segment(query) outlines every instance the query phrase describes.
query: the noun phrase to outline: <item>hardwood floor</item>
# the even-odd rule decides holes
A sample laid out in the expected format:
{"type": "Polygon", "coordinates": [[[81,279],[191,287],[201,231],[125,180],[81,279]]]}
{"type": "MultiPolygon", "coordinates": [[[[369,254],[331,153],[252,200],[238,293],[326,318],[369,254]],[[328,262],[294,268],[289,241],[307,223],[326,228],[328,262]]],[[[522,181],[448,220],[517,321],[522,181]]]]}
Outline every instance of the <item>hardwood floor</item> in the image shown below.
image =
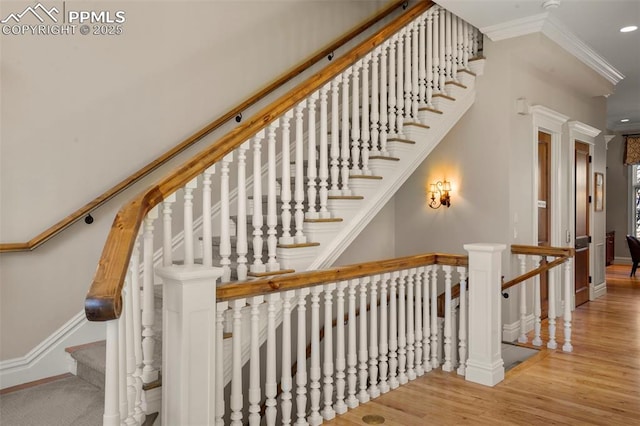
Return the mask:
{"type": "MultiPolygon", "coordinates": [[[[361,418],[373,414],[383,416],[385,425],[623,425],[640,424],[640,276],[632,279],[628,277],[630,266],[610,266],[607,270],[608,293],[599,299],[578,307],[574,313],[573,332],[574,353],[546,350],[507,373],[505,380],[493,388],[486,387],[466,382],[455,374],[435,371],[325,424],[336,425],[367,425],[361,418]]],[[[562,331],[559,324],[557,337],[562,344],[562,331]]],[[[546,331],[546,320],[542,326],[546,331]]]]}

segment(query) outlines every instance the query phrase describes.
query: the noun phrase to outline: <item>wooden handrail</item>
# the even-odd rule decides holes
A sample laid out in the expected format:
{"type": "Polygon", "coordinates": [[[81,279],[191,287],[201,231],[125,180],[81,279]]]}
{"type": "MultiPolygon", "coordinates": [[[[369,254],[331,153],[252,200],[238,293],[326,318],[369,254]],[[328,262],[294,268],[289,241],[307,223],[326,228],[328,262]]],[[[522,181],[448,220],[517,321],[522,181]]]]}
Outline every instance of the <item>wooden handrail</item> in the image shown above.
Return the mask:
{"type": "Polygon", "coordinates": [[[104,247],[93,282],[85,300],[85,311],[88,319],[92,321],[106,321],[118,318],[121,312],[121,293],[133,245],[143,219],[149,211],[188,182],[200,174],[257,133],[347,68],[362,58],[374,48],[390,37],[433,5],[432,1],[420,2],[372,36],[289,92],[267,106],[250,119],[221,138],[210,147],[191,158],[122,207],[116,216],[104,247]]]}
{"type": "Polygon", "coordinates": [[[541,256],[545,258],[548,257],[557,257],[552,262],[542,264],[538,267],[505,283],[503,283],[502,288],[503,291],[535,276],[545,272],[563,263],[575,255],[575,250],[572,248],[563,248],[544,246],[511,245],[511,250],[512,254],[521,254],[541,256]]]}
{"type": "Polygon", "coordinates": [[[308,287],[322,283],[328,283],[381,274],[433,264],[464,266],[468,265],[468,257],[463,255],[454,255],[434,253],[424,254],[404,257],[331,268],[323,270],[303,272],[287,275],[282,275],[271,278],[246,282],[222,285],[217,288],[217,301],[225,301],[282,291],[298,289],[308,287]]]}
{"type": "Polygon", "coordinates": [[[33,250],[66,229],[134,184],[151,173],[200,140],[265,97],[327,56],[389,15],[398,8],[406,4],[406,0],[393,0],[387,6],[365,21],[308,58],[223,115],[208,124],[204,127],[123,180],[80,208],[26,242],[18,243],[0,243],[0,253],[7,252],[29,251],[33,250]]]}

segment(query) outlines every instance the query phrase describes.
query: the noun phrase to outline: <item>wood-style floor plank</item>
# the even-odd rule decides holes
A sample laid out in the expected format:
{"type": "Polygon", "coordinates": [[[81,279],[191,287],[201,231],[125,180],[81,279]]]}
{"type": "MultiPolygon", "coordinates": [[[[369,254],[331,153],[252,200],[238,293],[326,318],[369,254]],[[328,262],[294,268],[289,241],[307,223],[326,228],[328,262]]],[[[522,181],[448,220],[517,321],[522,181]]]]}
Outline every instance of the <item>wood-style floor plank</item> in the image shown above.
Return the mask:
{"type": "MultiPolygon", "coordinates": [[[[608,293],[599,299],[580,306],[574,311],[572,341],[575,351],[567,354],[559,350],[545,350],[508,372],[504,381],[493,388],[468,383],[454,373],[447,373],[437,370],[324,424],[351,426],[367,424],[361,419],[366,415],[375,414],[385,417],[384,425],[640,425],[640,278],[628,278],[629,266],[611,266],[607,268],[608,293]]],[[[558,317],[557,336],[559,347],[563,342],[563,321],[558,317]]],[[[546,320],[543,324],[543,341],[547,341],[546,320]]]]}

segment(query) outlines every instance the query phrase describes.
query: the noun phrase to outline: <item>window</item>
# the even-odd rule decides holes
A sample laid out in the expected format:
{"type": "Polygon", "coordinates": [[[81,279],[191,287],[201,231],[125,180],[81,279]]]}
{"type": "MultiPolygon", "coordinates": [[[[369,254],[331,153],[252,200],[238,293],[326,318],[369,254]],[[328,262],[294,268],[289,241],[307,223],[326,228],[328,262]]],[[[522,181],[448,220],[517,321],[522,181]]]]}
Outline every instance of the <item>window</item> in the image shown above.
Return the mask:
{"type": "Polygon", "coordinates": [[[640,164],[631,166],[631,175],[630,184],[631,191],[630,196],[631,214],[630,233],[640,239],[640,164]]]}

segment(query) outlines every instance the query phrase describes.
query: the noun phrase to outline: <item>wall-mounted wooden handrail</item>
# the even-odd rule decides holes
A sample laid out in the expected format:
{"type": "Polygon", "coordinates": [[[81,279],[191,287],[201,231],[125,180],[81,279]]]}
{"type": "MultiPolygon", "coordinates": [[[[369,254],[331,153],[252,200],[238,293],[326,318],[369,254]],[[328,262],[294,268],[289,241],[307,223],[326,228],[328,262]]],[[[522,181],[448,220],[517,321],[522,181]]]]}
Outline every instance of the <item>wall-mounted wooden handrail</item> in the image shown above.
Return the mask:
{"type": "Polygon", "coordinates": [[[18,243],[0,243],[0,253],[7,252],[29,251],[33,250],[66,229],[145,177],[203,138],[208,135],[294,78],[356,37],[364,32],[402,6],[406,4],[406,0],[393,0],[387,6],[365,21],[308,58],[220,117],[211,122],[201,129],[158,157],[105,192],[26,242],[18,243]]]}
{"type": "Polygon", "coordinates": [[[245,282],[232,283],[219,286],[217,290],[217,301],[225,301],[283,291],[304,288],[323,283],[328,283],[387,273],[435,264],[464,266],[468,265],[468,257],[463,255],[454,255],[434,253],[424,254],[337,267],[321,270],[282,275],[270,278],[245,282]]]}
{"type": "Polygon", "coordinates": [[[221,138],[211,146],[187,161],[122,207],[116,216],[104,247],[93,282],[85,300],[85,311],[88,319],[94,321],[106,321],[118,318],[121,312],[121,292],[134,242],[143,219],[151,209],[203,172],[275,120],[367,54],[433,5],[433,1],[422,1],[413,7],[372,36],[289,92],[273,102],[248,120],[221,138]]]}

